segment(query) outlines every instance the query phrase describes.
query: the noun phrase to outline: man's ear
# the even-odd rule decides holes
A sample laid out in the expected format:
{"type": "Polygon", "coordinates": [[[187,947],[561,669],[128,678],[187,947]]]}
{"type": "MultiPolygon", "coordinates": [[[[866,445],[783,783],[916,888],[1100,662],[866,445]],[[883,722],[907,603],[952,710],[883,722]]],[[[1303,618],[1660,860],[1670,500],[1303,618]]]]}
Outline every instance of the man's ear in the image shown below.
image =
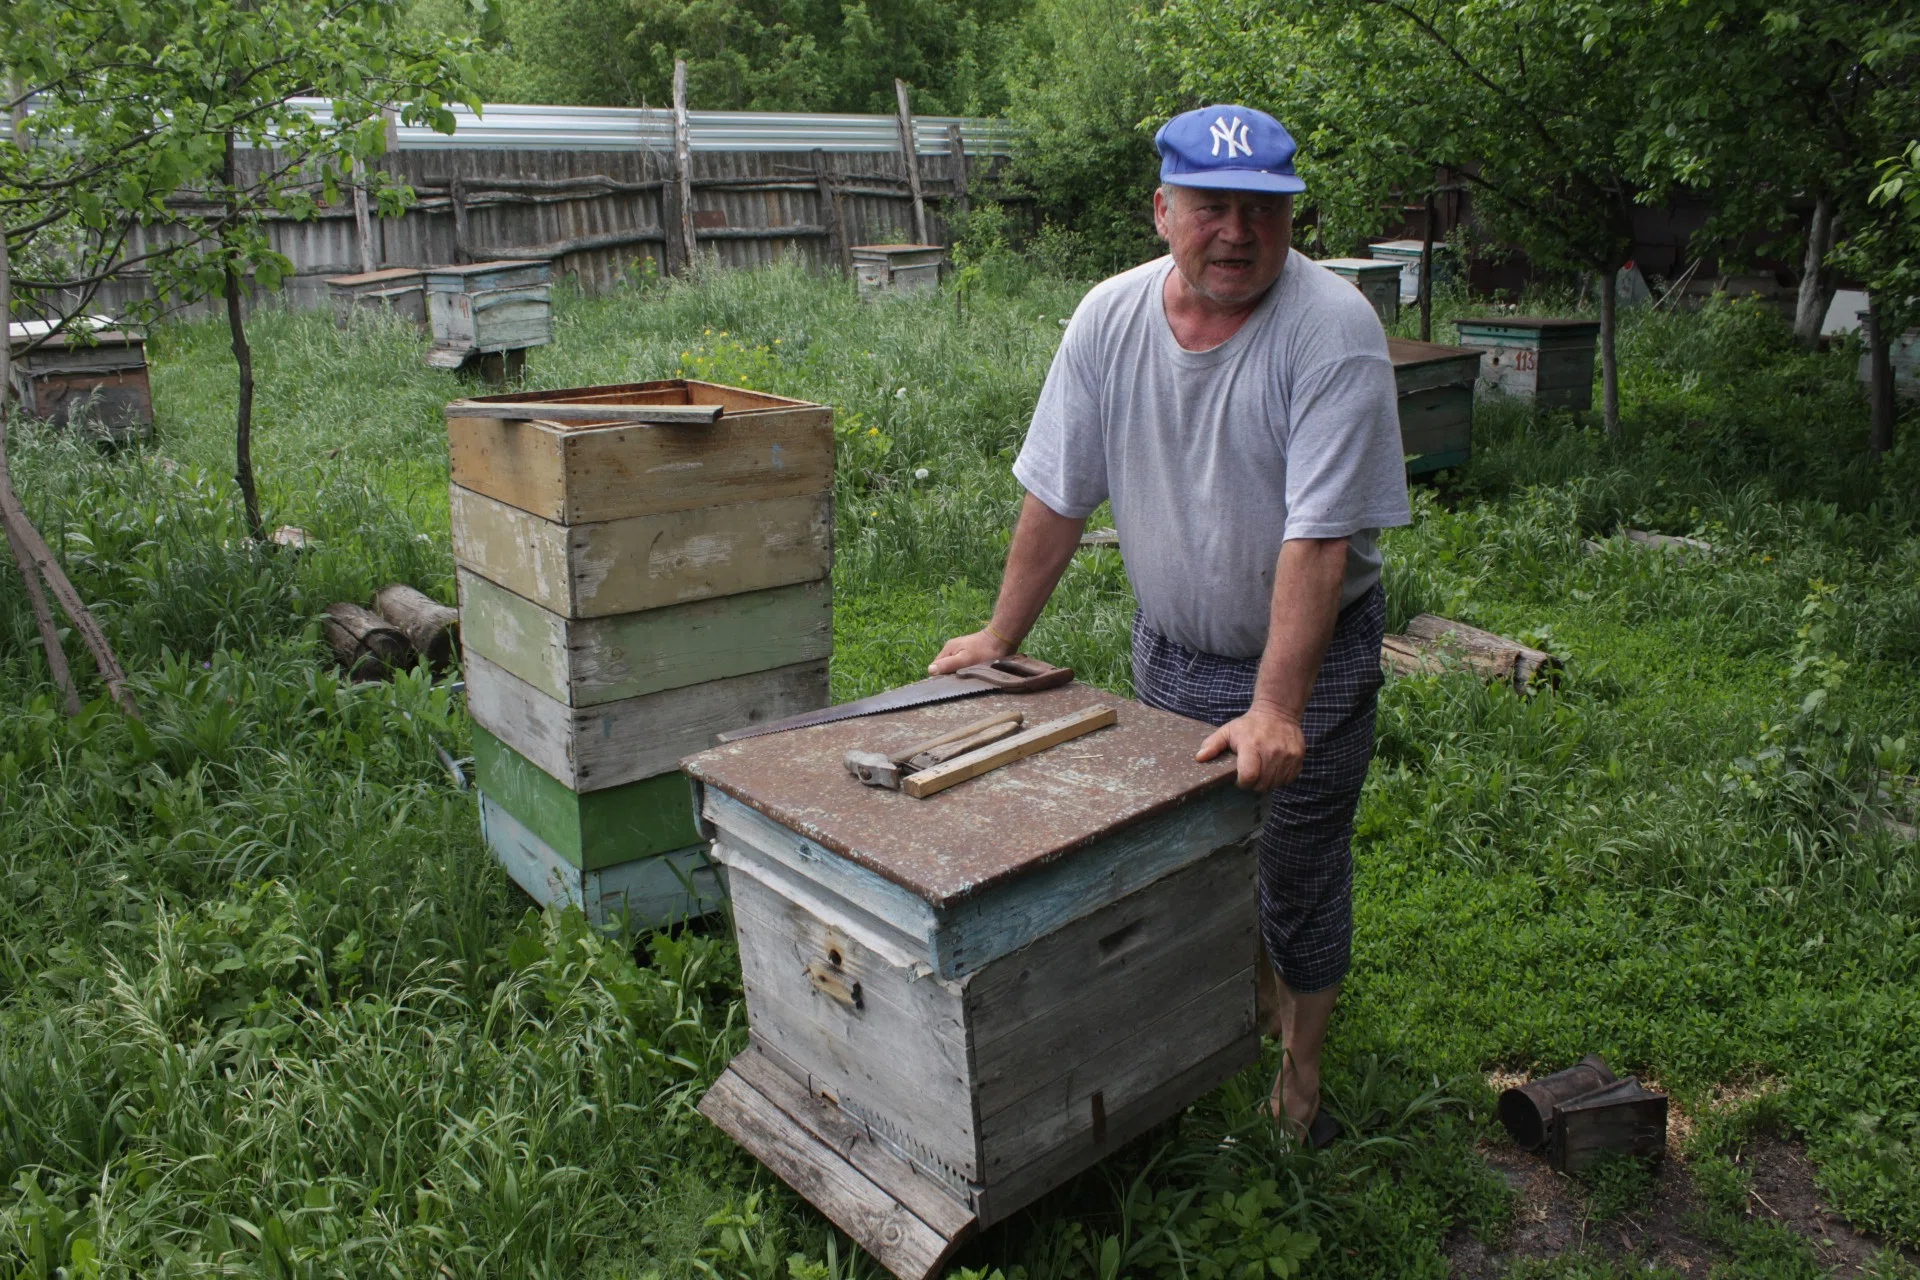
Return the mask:
{"type": "Polygon", "coordinates": [[[1153,204],[1154,222],[1157,235],[1163,240],[1170,241],[1170,226],[1173,214],[1172,204],[1166,186],[1156,187],[1153,196],[1153,204]]]}

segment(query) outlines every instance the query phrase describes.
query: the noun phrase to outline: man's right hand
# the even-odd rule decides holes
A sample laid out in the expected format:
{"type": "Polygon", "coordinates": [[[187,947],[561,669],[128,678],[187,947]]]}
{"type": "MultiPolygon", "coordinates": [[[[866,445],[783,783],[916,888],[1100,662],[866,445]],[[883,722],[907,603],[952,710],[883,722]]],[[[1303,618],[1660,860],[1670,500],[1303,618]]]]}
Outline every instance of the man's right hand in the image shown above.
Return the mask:
{"type": "Polygon", "coordinates": [[[1015,648],[985,629],[950,639],[927,669],[930,675],[948,674],[964,667],[992,662],[1015,652],[1015,648]]]}

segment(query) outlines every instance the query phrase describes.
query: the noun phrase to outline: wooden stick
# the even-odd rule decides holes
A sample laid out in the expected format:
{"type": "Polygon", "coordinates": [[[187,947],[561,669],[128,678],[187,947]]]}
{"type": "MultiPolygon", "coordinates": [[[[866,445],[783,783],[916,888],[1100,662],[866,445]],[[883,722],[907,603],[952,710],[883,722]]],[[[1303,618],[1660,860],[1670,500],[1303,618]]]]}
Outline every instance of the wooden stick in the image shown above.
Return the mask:
{"type": "Polygon", "coordinates": [[[898,124],[906,172],[912,201],[915,233],[921,245],[929,244],[929,240],[912,114],[910,110],[908,85],[897,77],[894,81],[898,113],[898,124]]]}
{"type": "Polygon", "coordinates": [[[987,728],[968,737],[917,753],[901,767],[912,772],[922,771],[945,763],[962,755],[982,748],[1019,732],[1023,726],[1018,721],[1008,721],[987,728]]]}
{"type": "Polygon", "coordinates": [[[924,798],[980,775],[1117,722],[1117,712],[1112,706],[1100,705],[1087,708],[1028,730],[1003,741],[910,776],[902,782],[902,790],[916,799],[924,798]]]}
{"type": "Polygon", "coordinates": [[[1017,710],[1010,710],[993,715],[971,724],[918,743],[889,757],[896,763],[902,763],[917,755],[937,747],[963,740],[992,727],[1009,722],[1024,724],[1024,713],[1017,710]]]}
{"type": "Polygon", "coordinates": [[[690,133],[687,106],[687,64],[682,60],[675,60],[672,87],[673,102],[672,109],[675,166],[678,191],[678,208],[683,270],[691,270],[697,263],[697,246],[695,233],[691,178],[690,133]]]}
{"type": "Polygon", "coordinates": [[[651,424],[708,425],[722,416],[723,407],[719,405],[632,405],[554,402],[490,402],[462,400],[447,404],[444,415],[449,418],[476,418],[515,421],[594,421],[651,424]]]}

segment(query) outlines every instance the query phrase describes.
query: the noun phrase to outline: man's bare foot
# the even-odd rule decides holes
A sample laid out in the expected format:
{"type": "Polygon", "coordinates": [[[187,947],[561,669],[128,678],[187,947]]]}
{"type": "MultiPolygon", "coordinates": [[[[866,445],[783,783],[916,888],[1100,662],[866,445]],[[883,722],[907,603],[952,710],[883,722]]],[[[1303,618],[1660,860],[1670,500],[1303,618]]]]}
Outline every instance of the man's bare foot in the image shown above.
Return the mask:
{"type": "Polygon", "coordinates": [[[1296,1139],[1305,1140],[1320,1110],[1320,1093],[1317,1067],[1309,1073],[1298,1064],[1291,1053],[1283,1054],[1283,1066],[1276,1075],[1269,1098],[1264,1107],[1266,1114],[1296,1139]]]}

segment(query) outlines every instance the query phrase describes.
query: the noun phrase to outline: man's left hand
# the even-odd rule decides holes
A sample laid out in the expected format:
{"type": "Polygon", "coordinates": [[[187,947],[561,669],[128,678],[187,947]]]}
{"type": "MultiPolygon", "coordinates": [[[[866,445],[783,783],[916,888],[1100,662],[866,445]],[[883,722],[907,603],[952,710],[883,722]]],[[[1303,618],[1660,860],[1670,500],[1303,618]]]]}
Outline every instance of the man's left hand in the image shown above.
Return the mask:
{"type": "Polygon", "coordinates": [[[1194,758],[1201,763],[1210,760],[1230,750],[1237,757],[1239,788],[1263,792],[1290,783],[1300,774],[1307,746],[1298,717],[1277,709],[1255,706],[1242,716],[1219,727],[1202,745],[1194,758]]]}

